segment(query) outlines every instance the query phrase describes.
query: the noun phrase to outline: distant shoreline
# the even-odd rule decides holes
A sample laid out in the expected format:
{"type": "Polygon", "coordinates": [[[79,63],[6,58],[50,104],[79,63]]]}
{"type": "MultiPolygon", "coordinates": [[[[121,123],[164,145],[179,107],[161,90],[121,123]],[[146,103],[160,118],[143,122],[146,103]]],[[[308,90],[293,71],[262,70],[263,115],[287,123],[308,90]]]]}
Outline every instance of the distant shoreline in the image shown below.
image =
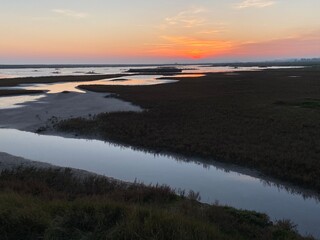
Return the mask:
{"type": "Polygon", "coordinates": [[[261,65],[272,66],[270,65],[277,66],[290,66],[300,64],[304,66],[308,66],[316,64],[320,64],[320,58],[313,58],[309,59],[305,59],[279,60],[257,61],[235,61],[216,63],[210,62],[204,63],[206,62],[182,63],[184,62],[176,63],[152,63],[154,64],[146,63],[136,64],[132,63],[132,64],[128,63],[118,64],[71,64],[73,63],[67,64],[0,64],[0,69],[11,69],[15,68],[19,69],[28,68],[79,68],[102,67],[131,67],[129,66],[136,67],[146,67],[151,66],[149,67],[160,66],[168,66],[191,65],[197,65],[218,66],[216,67],[223,66],[257,66],[261,65]]]}

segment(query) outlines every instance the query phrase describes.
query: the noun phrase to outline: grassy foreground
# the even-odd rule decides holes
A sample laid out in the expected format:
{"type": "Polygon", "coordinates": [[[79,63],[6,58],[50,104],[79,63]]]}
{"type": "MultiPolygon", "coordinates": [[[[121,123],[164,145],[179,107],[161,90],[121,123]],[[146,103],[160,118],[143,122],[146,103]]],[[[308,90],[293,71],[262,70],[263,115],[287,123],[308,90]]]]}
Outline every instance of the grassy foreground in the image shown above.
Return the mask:
{"type": "Polygon", "coordinates": [[[104,114],[98,115],[93,120],[73,119],[62,122],[56,127],[63,131],[75,132],[82,135],[99,134],[102,139],[117,141],[157,151],[167,151],[189,155],[201,156],[207,159],[214,159],[255,168],[268,175],[315,190],[320,193],[320,68],[315,66],[302,69],[290,69],[270,70],[254,72],[242,72],[235,74],[217,73],[198,78],[179,78],[180,82],[153,86],[122,86],[88,85],[79,87],[91,91],[116,93],[120,98],[143,107],[148,110],[141,113],[128,112],[104,114]]]}
{"type": "Polygon", "coordinates": [[[31,168],[25,168],[12,171],[4,171],[0,176],[0,235],[2,240],[54,239],[65,240],[80,239],[170,239],[290,239],[313,239],[302,237],[295,232],[293,224],[288,221],[282,221],[272,224],[266,215],[248,211],[242,211],[227,207],[201,204],[196,201],[198,195],[192,192],[186,196],[182,191],[179,197],[172,190],[164,186],[149,187],[138,184],[129,185],[98,176],[94,176],[80,180],[74,177],[71,170],[47,169],[38,170],[31,168]]]}

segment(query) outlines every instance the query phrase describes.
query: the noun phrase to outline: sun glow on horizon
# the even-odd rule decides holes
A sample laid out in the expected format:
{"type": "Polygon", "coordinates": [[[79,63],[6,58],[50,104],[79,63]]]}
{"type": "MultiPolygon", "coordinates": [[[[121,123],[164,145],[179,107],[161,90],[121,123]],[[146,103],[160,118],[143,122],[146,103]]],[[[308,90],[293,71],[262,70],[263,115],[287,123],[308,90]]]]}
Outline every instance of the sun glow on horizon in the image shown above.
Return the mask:
{"type": "Polygon", "coordinates": [[[213,61],[226,58],[231,59],[302,57],[320,57],[320,23],[316,9],[320,9],[320,1],[314,0],[303,1],[293,0],[274,1],[268,0],[231,0],[223,3],[214,0],[209,3],[203,0],[198,1],[174,2],[168,0],[148,2],[141,0],[130,1],[122,0],[116,2],[94,0],[89,2],[84,0],[71,0],[68,4],[60,0],[50,3],[37,0],[31,0],[26,3],[15,3],[5,0],[0,10],[0,29],[2,33],[0,44],[0,62],[5,63],[9,61],[59,61],[70,60],[87,61],[118,61],[123,62],[141,59],[153,59],[153,61],[172,61],[176,59],[190,61],[200,61],[204,59],[208,61],[213,61]],[[303,19],[296,17],[303,15],[303,19]]]}

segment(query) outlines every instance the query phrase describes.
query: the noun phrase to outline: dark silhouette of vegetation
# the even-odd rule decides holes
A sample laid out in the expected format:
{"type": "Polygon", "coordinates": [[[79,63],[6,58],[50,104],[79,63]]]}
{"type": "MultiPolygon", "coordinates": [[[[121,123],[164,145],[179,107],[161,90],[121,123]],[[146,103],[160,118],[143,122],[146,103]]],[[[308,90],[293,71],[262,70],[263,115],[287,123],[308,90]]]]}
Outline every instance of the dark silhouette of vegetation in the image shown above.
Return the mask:
{"type": "Polygon", "coordinates": [[[12,90],[7,90],[3,89],[5,90],[0,90],[0,96],[9,96],[22,95],[39,94],[44,93],[44,91],[38,90],[24,90],[20,89],[12,90]]]}
{"type": "Polygon", "coordinates": [[[193,192],[191,198],[176,195],[172,190],[165,186],[148,187],[140,184],[127,184],[97,176],[86,178],[80,178],[74,177],[71,169],[49,169],[19,168],[14,170],[2,172],[0,176],[0,232],[2,240],[67,239],[140,239],[237,239],[289,239],[313,239],[309,237],[302,237],[296,232],[295,227],[290,221],[281,221],[277,223],[272,223],[265,214],[248,211],[241,211],[229,207],[201,204],[194,199],[198,195],[193,192]]]}
{"type": "Polygon", "coordinates": [[[0,83],[0,87],[9,87],[16,86],[20,84],[45,83],[69,82],[75,82],[92,81],[113,78],[126,76],[126,74],[111,74],[107,75],[93,75],[73,76],[63,76],[43,77],[35,77],[15,78],[1,79],[0,83]]]}
{"type": "Polygon", "coordinates": [[[181,73],[182,71],[183,70],[175,67],[158,67],[156,68],[138,68],[130,69],[126,72],[132,73],[149,74],[170,74],[181,73]]]}
{"type": "Polygon", "coordinates": [[[306,108],[312,108],[317,109],[315,108],[320,108],[320,99],[305,98],[307,99],[298,100],[289,102],[281,101],[276,101],[275,104],[277,105],[288,106],[292,106],[306,108]]]}
{"type": "Polygon", "coordinates": [[[236,75],[217,73],[198,78],[177,78],[179,82],[154,86],[109,86],[103,85],[79,86],[83,89],[99,92],[107,92],[115,94],[121,98],[143,107],[146,111],[140,113],[124,112],[101,114],[90,120],[86,120],[81,118],[64,121],[57,125],[57,129],[85,135],[99,134],[102,139],[116,141],[153,150],[157,152],[173,152],[188,155],[200,156],[208,160],[212,159],[252,167],[259,170],[267,175],[305,187],[320,191],[320,112],[318,106],[319,100],[306,101],[303,99],[319,99],[320,93],[320,68],[311,67],[303,69],[286,69],[251,72],[240,72],[236,75]],[[279,102],[300,102],[299,107],[286,104],[279,104],[279,102]]]}

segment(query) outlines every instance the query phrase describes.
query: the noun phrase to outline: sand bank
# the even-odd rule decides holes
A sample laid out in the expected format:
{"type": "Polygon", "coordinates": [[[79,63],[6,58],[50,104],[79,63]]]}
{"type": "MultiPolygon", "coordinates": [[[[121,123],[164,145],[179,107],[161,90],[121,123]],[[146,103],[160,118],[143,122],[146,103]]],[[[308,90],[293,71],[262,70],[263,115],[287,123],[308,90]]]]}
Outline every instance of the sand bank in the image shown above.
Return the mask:
{"type": "Polygon", "coordinates": [[[70,92],[66,93],[49,94],[37,101],[23,103],[20,108],[4,109],[0,109],[0,127],[5,128],[13,128],[21,130],[30,131],[34,132],[41,127],[45,126],[52,121],[62,120],[77,117],[82,117],[89,118],[96,114],[106,112],[129,111],[142,111],[141,108],[130,103],[111,97],[105,97],[109,94],[95,93],[91,92],[81,93],[70,92]]]}

